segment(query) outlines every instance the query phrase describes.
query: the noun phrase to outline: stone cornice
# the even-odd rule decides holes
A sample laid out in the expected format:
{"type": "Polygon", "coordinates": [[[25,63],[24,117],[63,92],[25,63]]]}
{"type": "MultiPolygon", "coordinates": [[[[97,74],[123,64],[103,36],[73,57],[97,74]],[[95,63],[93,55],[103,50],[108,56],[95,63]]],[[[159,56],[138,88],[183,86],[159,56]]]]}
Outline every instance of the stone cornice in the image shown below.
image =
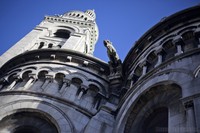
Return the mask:
{"type": "MultiPolygon", "coordinates": [[[[81,65],[83,68],[86,67],[89,69],[93,70],[98,71],[103,74],[107,75],[109,73],[109,69],[108,64],[94,57],[84,54],[70,50],[62,50],[54,49],[56,50],[45,49],[41,49],[39,50],[35,50],[26,52],[15,57],[10,60],[3,65],[0,69],[0,74],[4,74],[6,72],[11,70],[17,66],[19,66],[28,63],[48,62],[55,63],[68,64],[68,62],[72,62],[81,65]],[[88,64],[89,65],[85,66],[85,62],[88,62],[88,64]],[[51,58],[52,56],[53,54],[55,57],[56,58],[51,58]],[[71,60],[69,60],[69,57],[71,57],[71,60]]],[[[82,67],[78,67],[76,68],[80,68],[82,67]]]]}

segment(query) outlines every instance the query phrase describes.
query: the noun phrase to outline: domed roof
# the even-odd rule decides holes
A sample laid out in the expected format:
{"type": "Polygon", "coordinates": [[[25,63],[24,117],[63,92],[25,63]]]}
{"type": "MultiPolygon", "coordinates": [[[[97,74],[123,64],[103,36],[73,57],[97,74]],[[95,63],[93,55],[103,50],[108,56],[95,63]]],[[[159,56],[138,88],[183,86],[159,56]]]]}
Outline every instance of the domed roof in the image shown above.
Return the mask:
{"type": "Polygon", "coordinates": [[[88,20],[93,21],[95,21],[96,17],[96,15],[94,11],[95,10],[88,10],[84,12],[80,11],[71,11],[66,13],[61,17],[66,18],[71,18],[79,20],[88,21],[88,20]]]}

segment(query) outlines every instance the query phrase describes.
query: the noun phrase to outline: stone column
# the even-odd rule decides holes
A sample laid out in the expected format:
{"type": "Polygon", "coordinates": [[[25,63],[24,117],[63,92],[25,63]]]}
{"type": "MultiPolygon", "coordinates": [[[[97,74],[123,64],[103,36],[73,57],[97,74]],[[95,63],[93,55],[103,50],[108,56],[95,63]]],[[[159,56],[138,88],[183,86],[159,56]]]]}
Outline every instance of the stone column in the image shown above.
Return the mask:
{"type": "Polygon", "coordinates": [[[53,76],[51,75],[46,75],[45,80],[45,81],[41,87],[42,90],[44,91],[50,82],[52,82],[53,78],[53,76]]]}
{"type": "Polygon", "coordinates": [[[177,49],[177,53],[175,54],[176,56],[179,55],[183,53],[182,46],[183,42],[182,37],[178,35],[179,36],[176,36],[173,40],[173,45],[174,43],[177,49]]]}
{"type": "Polygon", "coordinates": [[[99,106],[100,106],[102,97],[101,94],[98,93],[95,98],[96,100],[94,106],[94,108],[98,110],[99,106]]]}
{"type": "Polygon", "coordinates": [[[142,65],[142,76],[144,76],[146,74],[147,70],[147,62],[145,61],[142,65]]]}
{"type": "Polygon", "coordinates": [[[21,78],[17,77],[16,77],[12,83],[8,86],[6,90],[13,90],[14,88],[14,87],[19,80],[21,78]]]}
{"type": "Polygon", "coordinates": [[[24,86],[24,88],[28,88],[28,87],[34,80],[34,78],[30,77],[28,81],[24,86]]]}
{"type": "Polygon", "coordinates": [[[194,109],[194,105],[192,100],[185,102],[184,104],[186,111],[186,131],[190,133],[196,133],[196,125],[195,118],[194,109]]]}
{"type": "Polygon", "coordinates": [[[65,78],[64,77],[62,86],[59,90],[59,92],[61,95],[65,95],[64,94],[66,90],[66,87],[69,87],[71,82],[70,81],[70,80],[65,78]]]}
{"type": "Polygon", "coordinates": [[[160,65],[162,63],[163,59],[163,49],[161,48],[156,51],[156,55],[158,56],[158,60],[155,66],[156,67],[160,65]]]}
{"type": "Polygon", "coordinates": [[[29,79],[25,85],[24,84],[23,90],[24,90],[32,85],[34,80],[36,79],[36,75],[32,74],[29,74],[29,79]]]}
{"type": "Polygon", "coordinates": [[[138,80],[139,77],[138,77],[134,72],[130,78],[131,78],[130,89],[132,87],[134,83],[138,80]]]}
{"type": "Polygon", "coordinates": [[[82,95],[86,92],[87,88],[85,85],[81,85],[80,88],[81,90],[79,94],[78,95],[77,99],[81,99],[82,95]]]}
{"type": "Polygon", "coordinates": [[[79,99],[82,97],[84,90],[81,90],[78,96],[78,100],[79,99]]]}
{"type": "Polygon", "coordinates": [[[0,78],[0,90],[3,88],[5,80],[3,77],[1,80],[0,78]]]}

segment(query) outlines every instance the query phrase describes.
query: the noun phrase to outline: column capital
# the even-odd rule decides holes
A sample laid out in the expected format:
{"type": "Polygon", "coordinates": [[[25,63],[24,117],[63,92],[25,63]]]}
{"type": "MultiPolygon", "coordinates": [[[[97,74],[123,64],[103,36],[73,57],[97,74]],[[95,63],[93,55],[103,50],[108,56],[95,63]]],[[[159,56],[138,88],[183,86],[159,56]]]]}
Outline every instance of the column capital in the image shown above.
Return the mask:
{"type": "Polygon", "coordinates": [[[66,86],[70,86],[71,82],[71,80],[66,78],[63,78],[63,83],[66,83],[68,85],[66,86]]]}
{"type": "Polygon", "coordinates": [[[181,45],[183,43],[183,39],[182,38],[180,35],[178,35],[174,37],[172,43],[176,45],[181,45]]]}
{"type": "Polygon", "coordinates": [[[148,61],[146,58],[145,60],[142,60],[144,61],[140,63],[139,66],[142,67],[147,66],[149,62],[148,61]]]}
{"type": "Polygon", "coordinates": [[[185,109],[188,109],[193,107],[194,105],[193,100],[189,100],[189,101],[184,102],[184,105],[185,109]]]}
{"type": "Polygon", "coordinates": [[[49,74],[45,75],[45,79],[48,80],[50,80],[51,83],[53,80],[53,75],[47,75],[49,74]]]}
{"type": "Polygon", "coordinates": [[[165,52],[163,48],[160,48],[156,50],[155,53],[157,55],[165,53],[165,52]]]}
{"type": "Polygon", "coordinates": [[[83,84],[81,84],[80,87],[82,89],[87,90],[88,88],[89,87],[83,84]]]}
{"type": "Polygon", "coordinates": [[[48,79],[53,79],[53,75],[47,75],[49,74],[45,75],[45,78],[48,79]]]}
{"type": "Polygon", "coordinates": [[[29,73],[28,75],[30,79],[31,78],[36,79],[37,78],[36,74],[29,73]]]}

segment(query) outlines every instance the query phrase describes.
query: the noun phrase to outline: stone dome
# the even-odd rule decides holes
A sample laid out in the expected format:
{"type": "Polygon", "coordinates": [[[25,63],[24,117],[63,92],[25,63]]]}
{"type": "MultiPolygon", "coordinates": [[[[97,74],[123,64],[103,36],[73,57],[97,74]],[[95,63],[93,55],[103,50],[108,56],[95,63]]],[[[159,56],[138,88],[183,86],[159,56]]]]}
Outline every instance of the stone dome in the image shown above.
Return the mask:
{"type": "Polygon", "coordinates": [[[75,10],[76,11],[71,11],[66,13],[61,17],[66,18],[71,18],[84,21],[95,21],[96,17],[96,15],[94,11],[95,10],[88,10],[84,12],[75,10]]]}

